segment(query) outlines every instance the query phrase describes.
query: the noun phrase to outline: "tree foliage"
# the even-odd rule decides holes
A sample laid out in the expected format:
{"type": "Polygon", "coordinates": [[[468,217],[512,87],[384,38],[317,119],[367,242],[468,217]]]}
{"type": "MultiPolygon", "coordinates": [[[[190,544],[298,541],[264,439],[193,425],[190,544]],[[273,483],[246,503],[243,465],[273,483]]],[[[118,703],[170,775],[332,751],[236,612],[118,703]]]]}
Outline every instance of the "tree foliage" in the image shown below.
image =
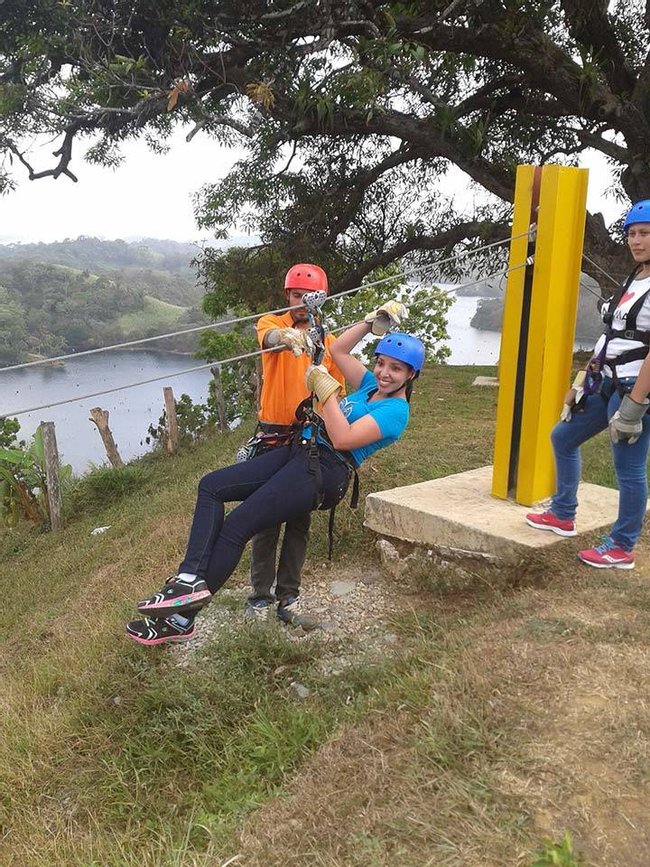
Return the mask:
{"type": "MultiPolygon", "coordinates": [[[[347,288],[392,261],[430,262],[466,243],[505,236],[516,163],[574,162],[589,147],[606,156],[614,174],[611,194],[626,203],[650,195],[650,18],[641,0],[450,0],[277,0],[263,3],[258,0],[128,0],[5,0],[2,12],[12,24],[0,38],[0,147],[33,177],[73,175],[73,145],[86,140],[89,159],[109,165],[118,163],[120,141],[144,134],[154,149],[162,149],[175,123],[189,124],[188,138],[206,133],[222,144],[246,148],[246,155],[224,180],[206,188],[197,204],[200,222],[223,236],[233,224],[257,233],[274,251],[271,258],[249,250],[248,257],[264,276],[275,266],[275,281],[288,262],[309,257],[330,266],[337,288],[347,288]],[[52,166],[33,167],[24,138],[40,131],[60,136],[52,166]],[[480,206],[453,200],[445,193],[453,167],[463,170],[484,194],[480,206]]],[[[606,265],[622,248],[597,214],[588,218],[587,246],[606,265]]],[[[208,269],[231,266],[213,256],[208,269]]],[[[14,177],[5,163],[5,185],[14,177]]]]}

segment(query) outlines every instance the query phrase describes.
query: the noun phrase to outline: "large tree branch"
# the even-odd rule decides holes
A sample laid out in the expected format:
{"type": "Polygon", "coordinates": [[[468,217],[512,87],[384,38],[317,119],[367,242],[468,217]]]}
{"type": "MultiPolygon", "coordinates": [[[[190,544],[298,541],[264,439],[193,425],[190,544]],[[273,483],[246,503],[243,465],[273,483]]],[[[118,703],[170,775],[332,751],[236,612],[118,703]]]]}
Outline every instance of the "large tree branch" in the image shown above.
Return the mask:
{"type": "Polygon", "coordinates": [[[474,238],[480,238],[486,241],[499,240],[509,237],[510,227],[506,224],[473,221],[458,224],[433,236],[418,236],[398,243],[388,249],[365,260],[360,266],[346,274],[339,285],[339,291],[345,291],[359,285],[365,276],[374,270],[385,266],[415,251],[438,251],[448,249],[459,243],[474,238]]]}
{"type": "MultiPolygon", "coordinates": [[[[513,193],[513,173],[477,155],[469,140],[463,140],[463,128],[455,135],[442,131],[432,118],[419,118],[399,112],[375,113],[371,119],[363,112],[334,112],[329,123],[329,133],[343,137],[357,135],[376,135],[393,137],[417,147],[427,158],[442,157],[452,162],[504,201],[511,201],[513,193]]],[[[293,130],[294,136],[315,135],[322,131],[316,118],[305,117],[295,123],[293,130]]]]}
{"type": "Polygon", "coordinates": [[[351,184],[353,189],[346,197],[341,190],[343,203],[341,208],[329,233],[324,239],[323,245],[326,249],[334,244],[337,237],[346,231],[358,210],[368,189],[384,174],[392,169],[425,156],[423,152],[415,148],[399,148],[372,168],[358,173],[351,178],[346,185],[348,189],[351,184]]]}
{"type": "Polygon", "coordinates": [[[636,81],[636,77],[623,52],[611,24],[607,0],[562,0],[561,4],[564,10],[571,34],[577,43],[592,48],[594,60],[602,71],[613,93],[625,97],[633,91],[636,81]]]}
{"type": "MultiPolygon", "coordinates": [[[[471,28],[442,24],[435,16],[409,17],[403,16],[396,19],[397,31],[405,38],[414,39],[436,52],[445,51],[459,52],[475,57],[503,61],[514,65],[526,73],[530,85],[552,94],[576,116],[586,116],[599,121],[607,118],[615,128],[621,129],[624,116],[628,110],[625,103],[596,79],[586,84],[581,66],[543,33],[527,27],[524,19],[519,29],[501,27],[497,24],[485,24],[477,28],[471,28]]],[[[635,111],[628,121],[637,120],[635,111]]]]}

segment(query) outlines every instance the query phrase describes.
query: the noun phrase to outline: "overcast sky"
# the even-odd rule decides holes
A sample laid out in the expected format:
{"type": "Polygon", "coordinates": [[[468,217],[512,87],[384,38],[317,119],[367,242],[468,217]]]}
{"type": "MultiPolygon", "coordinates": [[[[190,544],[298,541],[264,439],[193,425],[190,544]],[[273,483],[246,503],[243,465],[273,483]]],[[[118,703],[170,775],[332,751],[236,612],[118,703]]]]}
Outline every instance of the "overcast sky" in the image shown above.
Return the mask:
{"type": "MultiPolygon", "coordinates": [[[[94,166],[83,161],[81,147],[69,168],[79,177],[77,184],[64,176],[30,181],[22,167],[16,168],[17,189],[0,199],[0,243],[62,240],[83,235],[109,239],[139,237],[165,238],[183,241],[206,237],[208,233],[197,228],[194,220],[192,198],[202,185],[224,176],[243,152],[223,149],[206,135],[197,134],[190,143],[185,142],[184,133],[180,131],[173,136],[170,152],[165,155],[153,154],[142,140],[129,142],[123,146],[124,162],[116,169],[94,166]]],[[[52,145],[31,155],[35,170],[53,167],[56,158],[47,155],[57,148],[52,145]]]]}
{"type": "MultiPolygon", "coordinates": [[[[17,190],[0,198],[0,243],[50,241],[87,235],[106,239],[144,237],[162,238],[183,241],[208,237],[208,233],[197,228],[194,221],[192,197],[203,184],[222,178],[241,155],[240,151],[226,150],[200,132],[190,143],[185,142],[184,132],[179,130],[173,137],[171,151],[166,155],[157,155],[148,150],[143,141],[128,142],[124,145],[125,162],[115,170],[89,165],[82,160],[80,148],[71,166],[80,181],[74,183],[64,176],[55,181],[50,178],[30,182],[21,167],[16,169],[17,190]]],[[[605,195],[611,181],[605,161],[599,154],[588,154],[582,164],[590,169],[588,207],[590,211],[603,211],[607,222],[617,218],[621,206],[605,195]]],[[[52,167],[55,158],[47,156],[57,145],[52,143],[41,153],[35,151],[32,157],[35,169],[52,167]]],[[[458,196],[466,195],[460,180],[458,196]]]]}

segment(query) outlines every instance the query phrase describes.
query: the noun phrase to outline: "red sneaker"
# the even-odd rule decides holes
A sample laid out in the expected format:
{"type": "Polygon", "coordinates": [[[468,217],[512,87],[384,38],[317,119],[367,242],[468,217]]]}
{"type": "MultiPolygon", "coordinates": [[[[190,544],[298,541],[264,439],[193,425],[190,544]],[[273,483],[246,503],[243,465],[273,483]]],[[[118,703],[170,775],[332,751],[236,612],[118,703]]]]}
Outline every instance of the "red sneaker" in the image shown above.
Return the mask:
{"type": "Polygon", "coordinates": [[[608,537],[600,546],[578,552],[578,558],[587,565],[597,568],[606,568],[633,569],[635,564],[634,559],[634,552],[628,552],[616,546],[612,539],[608,537]]]}
{"type": "Polygon", "coordinates": [[[545,530],[549,530],[561,536],[570,537],[576,535],[575,525],[575,521],[570,519],[560,519],[549,510],[539,513],[528,513],[525,518],[527,524],[534,528],[545,530]]]}

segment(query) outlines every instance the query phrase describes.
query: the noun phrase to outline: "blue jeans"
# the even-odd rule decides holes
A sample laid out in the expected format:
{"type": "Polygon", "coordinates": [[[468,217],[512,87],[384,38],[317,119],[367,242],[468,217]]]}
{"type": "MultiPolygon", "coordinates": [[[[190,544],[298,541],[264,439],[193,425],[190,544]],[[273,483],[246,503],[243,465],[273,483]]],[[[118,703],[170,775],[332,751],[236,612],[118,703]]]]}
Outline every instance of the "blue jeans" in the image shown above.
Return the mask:
{"type": "MultiPolygon", "coordinates": [[[[588,395],[584,412],[573,412],[570,422],[560,422],[554,427],[551,436],[555,459],[556,475],[556,491],[552,498],[550,510],[559,518],[574,520],[577,506],[577,493],[581,470],[580,446],[593,436],[607,429],[609,421],[621,404],[621,395],[614,389],[610,378],[604,378],[600,394],[588,395]]],[[[633,444],[622,442],[611,445],[619,492],[619,507],[617,519],[610,531],[610,536],[617,546],[627,551],[632,551],[640,535],[645,517],[648,496],[647,461],[650,444],[650,416],[646,414],[643,420],[643,430],[639,439],[633,444]]],[[[621,385],[629,392],[636,378],[619,379],[621,385]]]]}
{"type": "MultiPolygon", "coordinates": [[[[316,488],[306,449],[296,444],[271,450],[251,460],[225,467],[204,476],[199,483],[197,501],[185,557],[178,570],[198,575],[205,580],[211,592],[215,593],[225,582],[237,566],[247,542],[262,531],[282,523],[297,521],[317,506],[314,501],[316,488]],[[233,501],[241,503],[225,515],[225,503],[233,501]]],[[[349,470],[325,446],[319,446],[319,460],[322,479],[322,509],[330,509],[340,501],[348,488],[349,470]]]]}

